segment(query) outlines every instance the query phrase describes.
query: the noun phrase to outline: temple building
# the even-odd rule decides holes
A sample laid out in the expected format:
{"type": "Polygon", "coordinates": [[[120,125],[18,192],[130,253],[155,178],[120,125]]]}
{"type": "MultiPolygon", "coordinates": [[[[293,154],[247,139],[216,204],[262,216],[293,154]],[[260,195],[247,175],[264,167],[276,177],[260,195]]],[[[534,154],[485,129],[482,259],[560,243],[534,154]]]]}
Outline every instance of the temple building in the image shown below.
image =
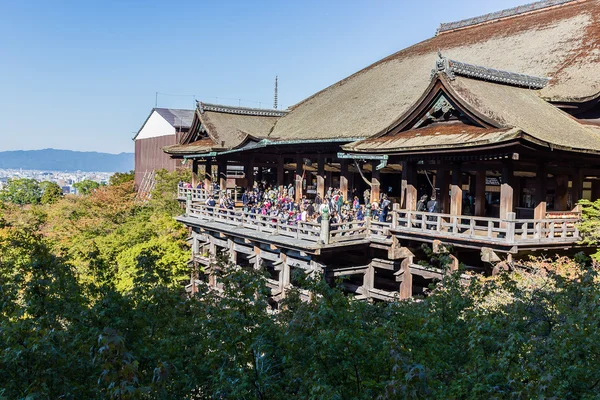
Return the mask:
{"type": "Polygon", "coordinates": [[[135,145],[135,181],[136,187],[140,188],[145,175],[147,177],[156,170],[161,169],[165,169],[169,171],[173,171],[178,167],[177,160],[170,157],[162,151],[163,146],[172,145],[179,143],[181,136],[188,132],[194,111],[192,110],[160,108],[153,108],[139,130],[133,138],[135,145]]]}
{"type": "MultiPolygon", "coordinates": [[[[442,24],[433,37],[387,57],[317,93],[285,111],[224,106],[199,102],[189,129],[177,143],[163,148],[172,158],[191,162],[195,187],[199,181],[206,181],[205,189],[182,190],[179,197],[186,202],[186,213],[177,219],[191,228],[195,265],[203,265],[207,278],[218,287],[212,271],[215,256],[225,251],[238,265],[265,268],[270,272],[274,300],[281,298],[292,282],[293,268],[331,278],[346,276],[345,286],[360,298],[380,300],[403,298],[419,293],[446,270],[419,266],[422,244],[432,245],[434,252],[449,254],[452,271],[462,264],[466,269],[492,273],[529,254],[550,254],[580,250],[578,200],[600,198],[600,0],[547,0],[461,21],[442,24]],[[394,204],[388,220],[330,224],[299,223],[291,225],[252,216],[241,210],[222,214],[204,203],[217,181],[220,189],[252,188],[258,180],[277,186],[293,184],[296,199],[322,197],[330,187],[340,189],[344,199],[358,198],[369,206],[385,194],[394,204]],[[435,196],[440,205],[436,212],[417,211],[417,201],[422,195],[435,196]]],[[[191,278],[190,291],[194,289],[198,273],[191,278]]]]}

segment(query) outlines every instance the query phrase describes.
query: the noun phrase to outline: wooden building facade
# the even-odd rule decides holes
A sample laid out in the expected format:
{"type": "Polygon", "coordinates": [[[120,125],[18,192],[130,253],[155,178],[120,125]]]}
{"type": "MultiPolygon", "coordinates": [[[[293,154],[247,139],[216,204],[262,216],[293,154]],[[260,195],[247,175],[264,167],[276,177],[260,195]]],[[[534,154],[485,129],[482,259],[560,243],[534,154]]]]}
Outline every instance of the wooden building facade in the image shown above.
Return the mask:
{"type": "Polygon", "coordinates": [[[240,210],[224,216],[202,204],[207,192],[181,191],[181,199],[186,201],[186,213],[179,218],[193,230],[194,262],[206,265],[209,277],[215,254],[225,251],[241,265],[257,267],[261,263],[272,272],[274,296],[283,296],[290,283],[290,269],[297,268],[329,277],[348,276],[347,288],[363,298],[386,300],[416,294],[445,271],[420,267],[417,263],[421,244],[431,244],[437,253],[451,250],[452,270],[462,263],[475,270],[490,272],[532,252],[570,251],[579,247],[577,200],[600,198],[600,57],[600,0],[568,1],[546,1],[477,18],[442,25],[434,37],[392,55],[311,96],[287,111],[247,109],[199,103],[189,132],[178,144],[164,149],[173,158],[191,160],[195,180],[217,181],[225,188],[227,171],[234,166],[244,171],[243,186],[252,187],[256,180],[265,180],[276,186],[294,184],[296,197],[322,195],[330,187],[339,188],[345,200],[357,195],[363,203],[365,189],[369,189],[371,203],[385,193],[395,202],[389,222],[369,221],[338,226],[289,225],[253,218],[240,210]],[[417,211],[417,199],[424,194],[437,197],[439,212],[417,211]]]}

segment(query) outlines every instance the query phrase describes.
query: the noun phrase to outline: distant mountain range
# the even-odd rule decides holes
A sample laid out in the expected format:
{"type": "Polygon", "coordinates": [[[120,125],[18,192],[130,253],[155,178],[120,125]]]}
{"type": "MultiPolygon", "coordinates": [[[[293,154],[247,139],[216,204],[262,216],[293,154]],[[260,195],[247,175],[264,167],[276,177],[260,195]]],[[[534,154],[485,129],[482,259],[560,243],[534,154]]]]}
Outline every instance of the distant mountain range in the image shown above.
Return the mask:
{"type": "Polygon", "coordinates": [[[117,154],[50,149],[44,149],[42,150],[8,151],[0,152],[0,169],[21,169],[55,171],[115,172],[126,172],[134,169],[134,153],[123,153],[117,154]]]}

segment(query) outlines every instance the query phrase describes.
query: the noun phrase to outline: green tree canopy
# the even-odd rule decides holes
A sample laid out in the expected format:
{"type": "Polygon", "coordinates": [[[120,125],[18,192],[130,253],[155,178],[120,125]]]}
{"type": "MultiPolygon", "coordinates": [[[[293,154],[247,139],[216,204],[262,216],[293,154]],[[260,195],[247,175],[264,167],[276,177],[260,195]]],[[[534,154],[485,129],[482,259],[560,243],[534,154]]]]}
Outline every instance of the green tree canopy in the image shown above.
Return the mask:
{"type": "Polygon", "coordinates": [[[52,204],[59,200],[62,196],[62,189],[57,183],[48,181],[44,181],[40,183],[40,187],[42,192],[42,195],[40,200],[41,204],[52,204]]]}
{"type": "Polygon", "coordinates": [[[133,170],[130,171],[125,173],[118,172],[112,175],[109,179],[109,185],[119,185],[124,183],[133,181],[135,175],[133,170]]]}
{"type": "Polygon", "coordinates": [[[42,195],[42,191],[39,182],[34,179],[24,178],[17,178],[15,179],[9,179],[6,186],[0,191],[0,201],[10,202],[16,204],[22,205],[29,204],[39,204],[42,195]]]}
{"type": "Polygon", "coordinates": [[[79,193],[84,195],[88,195],[90,194],[101,186],[100,183],[90,180],[85,180],[81,181],[74,184],[73,185],[79,193]]]}

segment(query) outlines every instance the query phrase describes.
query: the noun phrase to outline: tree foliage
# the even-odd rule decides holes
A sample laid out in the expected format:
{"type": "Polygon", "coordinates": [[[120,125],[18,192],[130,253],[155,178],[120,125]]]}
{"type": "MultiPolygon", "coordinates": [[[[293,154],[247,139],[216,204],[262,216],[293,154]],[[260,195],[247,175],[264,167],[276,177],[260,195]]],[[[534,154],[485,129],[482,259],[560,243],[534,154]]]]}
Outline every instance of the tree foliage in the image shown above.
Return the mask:
{"type": "Polygon", "coordinates": [[[5,187],[0,190],[0,201],[8,202],[20,205],[33,204],[39,204],[42,195],[42,191],[39,182],[34,179],[24,178],[17,178],[15,179],[9,179],[5,187]]]}
{"type": "Polygon", "coordinates": [[[52,204],[21,208],[13,204],[4,204],[0,212],[0,398],[129,399],[231,398],[238,399],[312,398],[316,399],[535,398],[596,398],[600,383],[600,291],[598,266],[583,257],[534,260],[510,273],[491,278],[473,277],[468,285],[454,275],[447,275],[426,298],[383,304],[357,301],[318,279],[293,279],[312,292],[311,301],[302,301],[299,288],[288,291],[278,312],[273,312],[267,300],[269,292],[263,271],[237,267],[220,258],[219,292],[200,283],[196,296],[187,299],[180,282],[189,276],[186,230],[171,218],[180,211],[169,189],[178,176],[167,174],[149,203],[136,202],[131,182],[103,187],[88,196],[67,196],[52,204]]]}
{"type": "Polygon", "coordinates": [[[125,173],[118,172],[112,175],[109,179],[109,185],[120,185],[124,183],[129,182],[134,180],[135,175],[133,170],[130,171],[125,173]]]}
{"type": "Polygon", "coordinates": [[[44,181],[40,183],[40,188],[42,192],[40,199],[40,204],[53,204],[57,202],[61,198],[63,193],[61,187],[57,183],[48,181],[44,181]]]}
{"type": "Polygon", "coordinates": [[[101,186],[98,182],[87,179],[86,179],[79,182],[74,183],[73,186],[77,191],[80,194],[84,195],[88,195],[92,193],[101,186]]]}

